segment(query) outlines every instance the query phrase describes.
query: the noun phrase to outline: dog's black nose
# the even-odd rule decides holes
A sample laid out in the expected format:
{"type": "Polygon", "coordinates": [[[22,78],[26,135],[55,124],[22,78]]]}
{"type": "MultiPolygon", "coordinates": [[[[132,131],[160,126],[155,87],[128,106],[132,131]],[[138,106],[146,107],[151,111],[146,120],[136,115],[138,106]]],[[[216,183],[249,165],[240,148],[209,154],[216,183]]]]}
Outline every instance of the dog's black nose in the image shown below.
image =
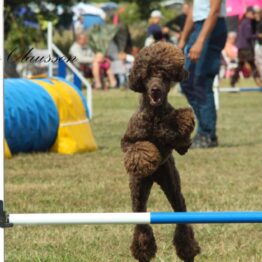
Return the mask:
{"type": "Polygon", "coordinates": [[[156,98],[157,98],[161,97],[162,93],[160,89],[157,87],[153,87],[151,91],[152,96],[156,98]]]}

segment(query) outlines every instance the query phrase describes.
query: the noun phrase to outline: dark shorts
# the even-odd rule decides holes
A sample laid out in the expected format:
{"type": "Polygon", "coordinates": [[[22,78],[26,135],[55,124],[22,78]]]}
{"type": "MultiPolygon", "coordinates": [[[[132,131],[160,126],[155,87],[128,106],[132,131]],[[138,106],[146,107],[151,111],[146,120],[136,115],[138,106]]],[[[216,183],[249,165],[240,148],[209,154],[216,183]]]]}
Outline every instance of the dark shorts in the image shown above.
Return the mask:
{"type": "Polygon", "coordinates": [[[90,64],[80,64],[79,69],[82,73],[83,71],[84,77],[88,78],[92,78],[93,77],[92,70],[92,65],[90,64]]]}
{"type": "Polygon", "coordinates": [[[238,52],[238,58],[239,62],[243,62],[254,61],[254,50],[250,49],[239,49],[238,52]]]}
{"type": "MultiPolygon", "coordinates": [[[[80,64],[80,67],[79,68],[82,73],[83,71],[84,76],[87,78],[92,78],[93,76],[92,69],[92,65],[90,64],[80,64]]],[[[107,58],[106,58],[101,62],[99,63],[99,67],[102,75],[103,74],[107,72],[106,71],[110,68],[111,64],[110,60],[107,58]]]]}

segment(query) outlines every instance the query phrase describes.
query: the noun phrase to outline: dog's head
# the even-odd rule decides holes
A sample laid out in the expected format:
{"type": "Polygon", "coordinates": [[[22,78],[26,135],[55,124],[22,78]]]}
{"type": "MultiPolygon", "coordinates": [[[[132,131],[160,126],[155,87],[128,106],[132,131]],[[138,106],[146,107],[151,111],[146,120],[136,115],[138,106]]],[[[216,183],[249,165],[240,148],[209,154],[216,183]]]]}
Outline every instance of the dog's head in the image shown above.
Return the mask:
{"type": "Polygon", "coordinates": [[[134,65],[131,71],[129,78],[129,85],[130,89],[136,92],[145,93],[147,94],[149,101],[151,105],[156,107],[162,105],[166,98],[170,88],[172,82],[179,82],[188,78],[188,72],[183,69],[184,61],[184,55],[182,51],[173,45],[169,43],[163,42],[159,42],[148,47],[143,48],[138,54],[135,60],[134,65]]]}

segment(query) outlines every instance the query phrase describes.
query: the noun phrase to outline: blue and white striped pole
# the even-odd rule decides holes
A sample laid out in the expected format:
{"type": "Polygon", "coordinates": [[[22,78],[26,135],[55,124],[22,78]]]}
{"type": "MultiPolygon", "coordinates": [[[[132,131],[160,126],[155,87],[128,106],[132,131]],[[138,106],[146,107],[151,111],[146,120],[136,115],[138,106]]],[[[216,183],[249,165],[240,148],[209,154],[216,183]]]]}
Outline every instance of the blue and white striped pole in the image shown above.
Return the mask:
{"type": "Polygon", "coordinates": [[[262,212],[258,211],[243,212],[162,212],[140,213],[55,213],[21,214],[9,214],[8,222],[14,225],[36,225],[81,224],[175,224],[214,223],[262,223],[262,212]]]}

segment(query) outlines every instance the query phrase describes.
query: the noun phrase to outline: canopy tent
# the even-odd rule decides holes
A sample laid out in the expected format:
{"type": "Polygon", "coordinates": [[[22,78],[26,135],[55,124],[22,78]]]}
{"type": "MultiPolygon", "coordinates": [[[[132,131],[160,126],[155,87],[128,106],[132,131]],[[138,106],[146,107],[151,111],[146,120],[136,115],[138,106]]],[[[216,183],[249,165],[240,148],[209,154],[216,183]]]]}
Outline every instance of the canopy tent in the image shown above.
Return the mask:
{"type": "Polygon", "coordinates": [[[83,24],[84,30],[88,30],[95,25],[104,25],[105,23],[105,22],[101,17],[97,15],[85,14],[86,15],[82,15],[83,19],[83,24]]]}
{"type": "Polygon", "coordinates": [[[244,15],[246,8],[250,6],[262,8],[262,0],[226,0],[227,17],[228,31],[237,31],[239,19],[239,17],[241,17],[244,15]]]}
{"type": "Polygon", "coordinates": [[[226,3],[227,12],[227,16],[242,16],[245,12],[246,8],[250,6],[258,7],[262,8],[262,0],[227,0],[226,3]]]}
{"type": "Polygon", "coordinates": [[[82,26],[84,30],[88,30],[94,26],[95,25],[101,25],[105,24],[106,13],[105,13],[103,9],[100,8],[90,4],[80,3],[79,3],[71,8],[74,14],[73,20],[77,23],[81,17],[82,22],[82,26]]]}
{"type": "Polygon", "coordinates": [[[113,2],[107,2],[100,5],[100,7],[105,11],[117,10],[119,6],[117,3],[113,2]]]}
{"type": "Polygon", "coordinates": [[[82,16],[83,15],[90,15],[99,16],[104,20],[106,18],[106,14],[105,13],[102,9],[90,4],[80,3],[79,3],[71,8],[75,16],[78,17],[82,16]]]}

